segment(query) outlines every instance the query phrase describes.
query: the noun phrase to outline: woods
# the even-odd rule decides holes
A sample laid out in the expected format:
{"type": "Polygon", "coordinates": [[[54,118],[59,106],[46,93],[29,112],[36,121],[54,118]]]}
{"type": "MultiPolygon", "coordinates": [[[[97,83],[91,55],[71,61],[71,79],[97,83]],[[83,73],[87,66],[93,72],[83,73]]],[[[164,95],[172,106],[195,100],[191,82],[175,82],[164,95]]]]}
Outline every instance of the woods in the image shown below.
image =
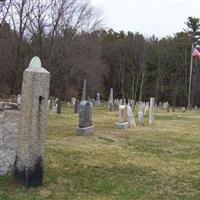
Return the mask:
{"type": "MultiPolygon", "coordinates": [[[[80,97],[84,78],[87,80],[87,95],[95,99],[97,91],[101,93],[101,97],[107,99],[110,87],[114,88],[114,98],[128,98],[144,101],[155,95],[156,102],[163,101],[168,101],[175,106],[183,106],[188,104],[188,97],[190,70],[191,50],[192,42],[196,45],[198,41],[197,37],[199,28],[199,18],[189,17],[183,31],[167,37],[161,38],[154,36],[146,37],[140,33],[132,31],[126,33],[122,31],[118,32],[104,29],[101,12],[92,6],[90,1],[66,0],[35,0],[31,1],[23,0],[8,0],[1,4],[0,23],[0,97],[16,95],[21,91],[22,73],[27,66],[30,58],[36,55],[41,58],[43,65],[51,74],[50,95],[59,97],[64,100],[71,99],[71,97],[80,97]]],[[[200,79],[199,60],[194,59],[191,87],[191,105],[199,105],[200,89],[200,79]]]]}

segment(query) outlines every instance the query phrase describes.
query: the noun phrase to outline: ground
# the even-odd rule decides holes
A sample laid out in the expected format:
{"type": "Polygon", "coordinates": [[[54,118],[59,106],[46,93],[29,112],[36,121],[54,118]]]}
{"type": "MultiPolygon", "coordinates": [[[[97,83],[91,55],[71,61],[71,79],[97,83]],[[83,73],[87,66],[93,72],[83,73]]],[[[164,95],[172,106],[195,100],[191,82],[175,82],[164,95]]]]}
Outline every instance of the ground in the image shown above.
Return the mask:
{"type": "Polygon", "coordinates": [[[114,125],[117,120],[117,113],[107,111],[105,107],[98,108],[94,108],[94,117],[95,135],[86,137],[75,136],[75,130],[78,120],[78,114],[74,114],[72,108],[65,108],[62,115],[50,113],[48,117],[48,124],[46,134],[46,150],[44,184],[42,187],[28,189],[13,181],[11,174],[0,178],[0,200],[59,200],[78,199],[89,200],[94,199],[109,200],[109,199],[126,200],[200,200],[200,116],[191,111],[183,113],[179,110],[174,113],[161,110],[156,110],[155,121],[155,125],[151,126],[148,125],[148,117],[145,118],[145,127],[136,127],[126,130],[115,130],[114,125]]]}

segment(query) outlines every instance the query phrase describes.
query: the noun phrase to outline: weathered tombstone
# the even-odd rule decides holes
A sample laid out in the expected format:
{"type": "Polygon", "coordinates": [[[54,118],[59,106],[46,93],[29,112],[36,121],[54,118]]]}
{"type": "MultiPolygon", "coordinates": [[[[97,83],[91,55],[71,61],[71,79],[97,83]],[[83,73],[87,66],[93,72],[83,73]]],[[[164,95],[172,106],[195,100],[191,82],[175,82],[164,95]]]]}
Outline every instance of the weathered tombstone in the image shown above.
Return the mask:
{"type": "Polygon", "coordinates": [[[76,98],[73,97],[71,100],[71,103],[73,107],[75,106],[76,98]]]}
{"type": "Polygon", "coordinates": [[[11,102],[0,102],[0,176],[6,174],[12,170],[15,162],[16,154],[17,140],[18,126],[20,113],[19,108],[20,108],[19,104],[11,102]]]}
{"type": "Polygon", "coordinates": [[[57,106],[58,108],[57,102],[57,98],[53,98],[53,103],[52,112],[55,112],[56,114],[57,110],[57,106]]]}
{"type": "Polygon", "coordinates": [[[168,110],[166,111],[169,112],[169,108],[170,108],[168,101],[166,102],[164,102],[163,105],[163,109],[164,109],[168,110]]]}
{"type": "Polygon", "coordinates": [[[154,108],[155,98],[153,97],[150,98],[150,103],[149,116],[149,124],[152,125],[153,125],[154,121],[154,108]]]}
{"type": "Polygon", "coordinates": [[[80,100],[76,99],[74,109],[74,113],[78,113],[79,111],[79,101],[80,100]]]}
{"type": "Polygon", "coordinates": [[[119,107],[119,116],[118,120],[119,120],[116,124],[115,122],[115,127],[121,129],[127,129],[129,124],[128,121],[127,116],[128,118],[127,111],[127,106],[123,105],[122,105],[120,106],[119,107]]]}
{"type": "Polygon", "coordinates": [[[87,100],[86,99],[86,79],[84,79],[83,87],[81,101],[87,100]]]}
{"type": "Polygon", "coordinates": [[[20,104],[21,104],[21,95],[19,93],[17,96],[17,103],[20,104]]]}
{"type": "Polygon", "coordinates": [[[56,110],[57,114],[61,114],[61,110],[62,104],[61,100],[58,98],[56,100],[57,108],[57,112],[56,110]]]}
{"type": "Polygon", "coordinates": [[[139,111],[144,113],[144,106],[143,102],[140,101],[139,104],[139,111]]]}
{"type": "Polygon", "coordinates": [[[52,111],[53,107],[54,98],[51,96],[49,100],[49,105],[48,108],[49,106],[49,111],[52,111]]]}
{"type": "Polygon", "coordinates": [[[93,111],[93,107],[91,102],[85,101],[81,101],[79,105],[79,125],[76,129],[76,134],[79,135],[89,135],[93,134],[94,130],[93,123],[92,115],[93,111]]]}
{"type": "Polygon", "coordinates": [[[144,124],[144,118],[143,113],[144,112],[140,111],[138,113],[138,122],[139,126],[143,126],[144,124]]]}
{"type": "Polygon", "coordinates": [[[113,99],[113,88],[110,89],[110,94],[108,103],[108,107],[109,111],[113,111],[114,110],[113,99]]]}
{"type": "Polygon", "coordinates": [[[48,105],[50,74],[46,69],[42,68],[40,59],[38,57],[34,57],[31,61],[28,68],[24,72],[23,76],[22,91],[21,114],[20,118],[19,127],[19,131],[17,141],[17,152],[15,164],[14,169],[14,177],[16,181],[20,182],[26,186],[29,187],[42,185],[43,177],[43,168],[44,150],[45,132],[46,120],[48,105]]]}
{"type": "Polygon", "coordinates": [[[100,106],[101,105],[100,98],[100,93],[97,93],[96,100],[96,106],[100,106]]]}
{"type": "Polygon", "coordinates": [[[127,105],[127,110],[128,120],[131,128],[134,126],[136,126],[135,119],[134,118],[134,114],[133,113],[130,105],[127,105]]]}

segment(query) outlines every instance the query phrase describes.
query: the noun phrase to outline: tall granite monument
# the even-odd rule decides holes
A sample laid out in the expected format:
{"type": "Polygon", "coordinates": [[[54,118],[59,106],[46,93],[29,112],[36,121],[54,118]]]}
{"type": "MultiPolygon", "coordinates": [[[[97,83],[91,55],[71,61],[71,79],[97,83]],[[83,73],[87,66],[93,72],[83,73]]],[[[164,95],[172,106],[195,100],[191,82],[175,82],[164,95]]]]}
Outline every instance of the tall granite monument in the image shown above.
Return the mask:
{"type": "Polygon", "coordinates": [[[42,185],[43,179],[43,166],[44,152],[45,132],[46,120],[48,108],[49,87],[50,77],[50,73],[46,69],[42,68],[40,59],[37,57],[33,57],[30,63],[28,68],[24,72],[23,77],[22,90],[21,109],[19,127],[19,131],[17,141],[17,151],[15,164],[14,169],[14,176],[15,180],[19,182],[28,187],[37,186],[42,185]]]}

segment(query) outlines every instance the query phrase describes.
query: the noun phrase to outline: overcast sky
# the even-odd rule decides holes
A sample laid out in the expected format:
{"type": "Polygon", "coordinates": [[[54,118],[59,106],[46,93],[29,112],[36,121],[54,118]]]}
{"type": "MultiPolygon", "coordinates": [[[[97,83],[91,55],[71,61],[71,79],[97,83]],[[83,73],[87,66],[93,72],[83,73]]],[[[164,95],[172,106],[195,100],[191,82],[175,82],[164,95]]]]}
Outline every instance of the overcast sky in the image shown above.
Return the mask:
{"type": "Polygon", "coordinates": [[[102,9],[104,12],[104,26],[107,28],[112,28],[116,31],[124,30],[125,31],[131,31],[135,32],[137,31],[147,36],[155,35],[159,37],[170,35],[177,32],[181,31],[186,27],[184,23],[187,19],[188,15],[189,16],[200,18],[200,0],[91,0],[92,4],[96,7],[102,9]]]}

